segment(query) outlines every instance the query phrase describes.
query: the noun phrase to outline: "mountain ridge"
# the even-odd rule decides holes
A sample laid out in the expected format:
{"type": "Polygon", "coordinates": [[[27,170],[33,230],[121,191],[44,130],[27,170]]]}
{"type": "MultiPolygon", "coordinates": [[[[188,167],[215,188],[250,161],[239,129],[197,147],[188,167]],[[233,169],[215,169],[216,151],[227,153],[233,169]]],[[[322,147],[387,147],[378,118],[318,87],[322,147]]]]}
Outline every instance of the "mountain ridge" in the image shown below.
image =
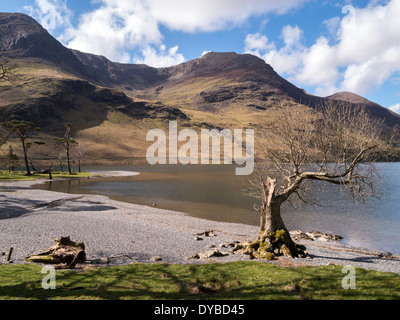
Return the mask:
{"type": "MultiPolygon", "coordinates": [[[[34,121],[40,125],[48,136],[61,133],[64,123],[73,121],[76,135],[88,144],[98,149],[104,148],[107,143],[98,139],[95,133],[113,129],[121,135],[124,128],[133,132],[128,140],[121,144],[113,154],[126,155],[132,148],[129,139],[140,139],[145,141],[143,134],[148,128],[165,125],[168,120],[179,120],[185,126],[216,128],[227,127],[243,127],[263,128],[270,122],[268,110],[282,100],[292,104],[300,104],[315,107],[327,100],[344,101],[365,107],[377,118],[384,120],[387,128],[400,124],[400,116],[381,106],[353,93],[340,92],[328,97],[320,97],[309,94],[278,75],[272,67],[254,55],[231,52],[210,52],[201,57],[170,67],[156,68],[142,64],[124,64],[111,61],[105,57],[67,48],[49,34],[42,26],[29,16],[18,13],[0,13],[0,58],[12,59],[18,66],[18,84],[0,83],[0,107],[7,108],[18,118],[34,121]]],[[[144,143],[139,153],[143,155],[144,143]]]]}
{"type": "MultiPolygon", "coordinates": [[[[73,74],[97,85],[115,88],[119,86],[125,86],[127,90],[134,89],[144,89],[156,86],[167,80],[175,83],[193,77],[205,76],[209,74],[214,75],[222,72],[224,76],[230,73],[236,73],[240,70],[246,70],[241,82],[252,81],[270,85],[277,89],[283,89],[302,104],[312,104],[316,102],[321,102],[322,97],[311,95],[298,88],[285,79],[279,76],[270,65],[266,64],[262,59],[250,54],[239,54],[232,52],[210,52],[198,58],[170,67],[156,68],[141,64],[123,64],[111,61],[103,56],[86,53],[65,47],[55,39],[38,23],[30,16],[19,13],[0,13],[0,54],[4,56],[5,52],[10,58],[27,57],[40,58],[52,62],[73,74]]],[[[325,98],[367,104],[377,104],[351,92],[351,98],[345,98],[350,93],[339,92],[325,98]]]]}

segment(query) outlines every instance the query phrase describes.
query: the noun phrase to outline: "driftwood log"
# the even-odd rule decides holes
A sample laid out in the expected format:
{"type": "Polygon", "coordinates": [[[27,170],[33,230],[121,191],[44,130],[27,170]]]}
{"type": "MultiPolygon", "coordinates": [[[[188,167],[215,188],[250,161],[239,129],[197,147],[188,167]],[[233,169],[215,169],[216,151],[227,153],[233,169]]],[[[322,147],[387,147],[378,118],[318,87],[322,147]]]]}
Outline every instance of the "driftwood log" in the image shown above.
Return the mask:
{"type": "Polygon", "coordinates": [[[60,237],[55,240],[56,244],[45,251],[37,254],[31,255],[24,259],[29,262],[49,264],[54,264],[56,269],[74,268],[77,263],[84,263],[86,260],[85,248],[84,243],[77,242],[71,241],[69,236],[67,237],[60,237]]]}

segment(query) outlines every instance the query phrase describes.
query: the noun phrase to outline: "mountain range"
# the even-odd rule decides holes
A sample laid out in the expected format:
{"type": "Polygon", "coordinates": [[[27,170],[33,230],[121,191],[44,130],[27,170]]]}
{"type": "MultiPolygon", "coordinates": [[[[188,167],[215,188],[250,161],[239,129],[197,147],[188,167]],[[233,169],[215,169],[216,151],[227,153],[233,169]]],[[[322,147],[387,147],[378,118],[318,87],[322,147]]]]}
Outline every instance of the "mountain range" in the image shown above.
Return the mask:
{"type": "MultiPolygon", "coordinates": [[[[400,116],[377,104],[355,94],[347,92],[340,92],[328,97],[320,97],[309,94],[278,75],[272,67],[256,56],[231,52],[218,53],[210,52],[201,57],[172,67],[156,68],[141,64],[124,64],[113,62],[104,57],[67,48],[49,34],[42,26],[29,16],[19,13],[0,13],[0,59],[9,59],[18,66],[11,82],[4,81],[0,83],[0,107],[8,109],[14,118],[32,121],[42,129],[40,137],[44,141],[51,141],[52,137],[63,135],[64,123],[73,123],[73,135],[85,149],[92,160],[97,158],[124,159],[143,158],[148,144],[145,139],[146,132],[151,128],[158,127],[164,128],[169,120],[178,120],[179,126],[198,128],[265,128],[272,120],[269,111],[279,101],[315,107],[328,100],[344,101],[367,108],[373,116],[384,121],[385,129],[400,124],[400,116]]],[[[51,143],[46,143],[40,152],[44,158],[49,153],[51,143]]]]}

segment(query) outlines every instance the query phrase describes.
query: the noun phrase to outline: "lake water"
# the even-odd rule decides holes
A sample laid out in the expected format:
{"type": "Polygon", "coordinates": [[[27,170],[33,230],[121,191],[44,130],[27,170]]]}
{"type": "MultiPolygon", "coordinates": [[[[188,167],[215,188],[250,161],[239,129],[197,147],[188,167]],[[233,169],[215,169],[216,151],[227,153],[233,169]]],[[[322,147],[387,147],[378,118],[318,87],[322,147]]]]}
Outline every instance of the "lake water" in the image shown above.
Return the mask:
{"type": "MultiPolygon", "coordinates": [[[[221,165],[197,166],[167,166],[137,166],[85,167],[84,170],[124,170],[141,172],[139,176],[112,178],[103,178],[62,181],[55,181],[35,186],[41,189],[72,193],[85,193],[106,195],[115,200],[152,206],[184,212],[196,217],[213,220],[258,225],[260,215],[252,209],[256,200],[244,195],[242,191],[248,177],[235,176],[234,167],[221,165]]],[[[284,205],[282,215],[286,225],[290,229],[299,229],[306,232],[313,230],[338,234],[344,237],[343,243],[351,245],[392,252],[400,253],[400,163],[383,163],[378,165],[383,180],[379,188],[383,195],[378,199],[369,197],[365,204],[354,204],[350,198],[345,196],[333,185],[329,185],[324,197],[329,196],[329,204],[323,207],[313,207],[309,206],[295,209],[288,205],[284,205]]]]}

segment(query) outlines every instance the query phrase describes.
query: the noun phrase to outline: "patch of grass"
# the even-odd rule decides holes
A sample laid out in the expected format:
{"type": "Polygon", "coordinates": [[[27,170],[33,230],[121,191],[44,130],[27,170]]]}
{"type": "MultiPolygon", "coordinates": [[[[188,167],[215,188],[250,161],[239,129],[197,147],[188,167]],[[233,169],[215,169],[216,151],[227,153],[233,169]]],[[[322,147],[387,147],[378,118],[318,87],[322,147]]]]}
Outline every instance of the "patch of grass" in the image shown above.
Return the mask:
{"type": "Polygon", "coordinates": [[[235,262],[223,264],[184,265],[152,264],[134,264],[126,266],[95,268],[81,271],[61,270],[56,273],[56,290],[44,290],[40,284],[45,275],[41,273],[41,267],[34,265],[0,265],[0,299],[78,299],[82,300],[95,299],[118,299],[149,300],[154,299],[213,300],[234,299],[255,300],[260,299],[265,300],[278,299],[290,300],[313,299],[317,300],[392,299],[400,299],[400,277],[396,274],[356,269],[356,290],[343,290],[341,283],[343,276],[340,266],[289,268],[261,262],[235,262]]]}
{"type": "MultiPolygon", "coordinates": [[[[35,173],[29,176],[26,175],[26,172],[22,171],[17,171],[9,173],[7,170],[1,170],[0,173],[0,181],[28,181],[40,179],[49,179],[49,175],[47,174],[35,173]]],[[[94,176],[91,173],[87,172],[79,172],[71,175],[67,172],[52,172],[53,179],[62,178],[62,179],[69,178],[81,178],[94,176]]]]}

